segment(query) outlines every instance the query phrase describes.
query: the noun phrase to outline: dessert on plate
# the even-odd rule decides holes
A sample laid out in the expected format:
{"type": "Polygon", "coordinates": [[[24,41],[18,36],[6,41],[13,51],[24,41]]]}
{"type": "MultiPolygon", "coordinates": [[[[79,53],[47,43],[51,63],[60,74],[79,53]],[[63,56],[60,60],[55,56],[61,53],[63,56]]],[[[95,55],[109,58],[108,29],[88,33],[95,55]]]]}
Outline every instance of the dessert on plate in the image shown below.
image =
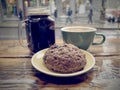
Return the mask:
{"type": "Polygon", "coordinates": [[[45,66],[50,70],[61,73],[71,73],[76,72],[81,70],[85,67],[86,63],[86,59],[85,54],[81,51],[83,50],[81,50],[77,47],[71,44],[66,44],[62,45],[52,45],[46,52],[43,58],[44,60],[45,66]]]}

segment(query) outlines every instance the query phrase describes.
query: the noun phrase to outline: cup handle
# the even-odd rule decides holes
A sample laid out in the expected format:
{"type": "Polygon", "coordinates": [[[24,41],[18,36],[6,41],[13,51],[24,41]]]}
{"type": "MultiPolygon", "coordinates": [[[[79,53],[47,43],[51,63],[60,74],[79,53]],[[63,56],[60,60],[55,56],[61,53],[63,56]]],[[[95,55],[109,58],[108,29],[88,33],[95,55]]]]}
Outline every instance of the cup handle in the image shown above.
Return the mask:
{"type": "Polygon", "coordinates": [[[92,45],[99,45],[104,43],[106,39],[106,37],[102,34],[95,34],[95,36],[98,36],[102,38],[101,42],[93,42],[92,45]]]}

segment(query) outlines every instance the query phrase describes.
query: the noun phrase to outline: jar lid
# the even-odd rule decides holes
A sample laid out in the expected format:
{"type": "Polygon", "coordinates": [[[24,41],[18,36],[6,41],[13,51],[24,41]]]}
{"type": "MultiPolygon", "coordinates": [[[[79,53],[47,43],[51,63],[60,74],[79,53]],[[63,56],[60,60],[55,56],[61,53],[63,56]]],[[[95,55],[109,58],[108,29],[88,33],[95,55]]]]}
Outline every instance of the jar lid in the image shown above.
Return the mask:
{"type": "Polygon", "coordinates": [[[29,8],[27,11],[27,16],[34,15],[50,15],[50,10],[46,8],[29,8]]]}

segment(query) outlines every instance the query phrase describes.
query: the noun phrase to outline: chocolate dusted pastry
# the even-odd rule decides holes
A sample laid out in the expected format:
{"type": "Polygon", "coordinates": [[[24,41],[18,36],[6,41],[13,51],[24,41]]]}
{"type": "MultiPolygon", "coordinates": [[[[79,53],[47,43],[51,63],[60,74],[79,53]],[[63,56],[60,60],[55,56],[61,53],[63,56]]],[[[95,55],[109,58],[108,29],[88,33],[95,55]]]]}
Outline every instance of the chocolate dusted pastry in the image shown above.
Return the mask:
{"type": "Polygon", "coordinates": [[[44,56],[44,62],[47,68],[56,72],[63,73],[70,73],[78,71],[83,69],[86,64],[86,61],[85,54],[82,53],[80,49],[75,46],[71,44],[65,44],[61,46],[57,45],[52,45],[46,52],[44,56]]]}

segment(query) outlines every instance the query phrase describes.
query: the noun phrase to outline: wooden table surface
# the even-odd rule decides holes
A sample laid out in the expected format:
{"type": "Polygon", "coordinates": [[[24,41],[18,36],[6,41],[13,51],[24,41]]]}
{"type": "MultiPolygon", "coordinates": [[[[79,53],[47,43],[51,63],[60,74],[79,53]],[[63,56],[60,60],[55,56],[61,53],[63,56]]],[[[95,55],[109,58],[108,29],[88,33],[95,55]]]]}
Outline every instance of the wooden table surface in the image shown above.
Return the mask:
{"type": "MultiPolygon", "coordinates": [[[[94,67],[89,71],[86,73],[85,74],[73,77],[66,78],[54,77],[46,75],[38,71],[33,67],[31,63],[31,59],[32,55],[30,53],[28,48],[21,47],[18,41],[16,40],[1,40],[0,43],[0,90],[120,90],[120,37],[109,37],[111,38],[106,38],[106,40],[104,44],[95,46],[96,45],[92,46],[92,44],[87,51],[91,53],[95,58],[96,62],[94,67]]],[[[62,40],[56,40],[57,45],[58,44],[62,44],[62,40]]]]}

